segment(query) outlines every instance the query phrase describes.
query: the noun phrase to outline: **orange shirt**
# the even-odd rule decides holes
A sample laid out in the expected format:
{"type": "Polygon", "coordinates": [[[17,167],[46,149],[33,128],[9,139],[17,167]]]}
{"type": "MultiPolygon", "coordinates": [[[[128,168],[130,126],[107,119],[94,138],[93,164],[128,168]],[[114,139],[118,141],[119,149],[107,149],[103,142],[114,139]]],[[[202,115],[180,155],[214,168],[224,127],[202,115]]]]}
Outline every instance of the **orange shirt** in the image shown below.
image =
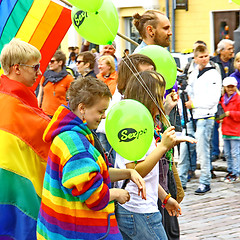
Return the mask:
{"type": "MultiPolygon", "coordinates": [[[[41,107],[46,114],[50,116],[53,116],[55,112],[61,104],[67,105],[66,94],[68,89],[69,89],[71,82],[75,80],[74,79],[71,75],[68,75],[65,77],[60,81],[56,83],[48,82],[43,88],[43,96],[42,105],[41,107]]],[[[45,79],[44,75],[40,80],[40,84],[42,85],[45,79]]]]}
{"type": "Polygon", "coordinates": [[[109,88],[112,95],[114,94],[116,88],[118,75],[117,72],[118,71],[114,71],[108,78],[104,78],[102,74],[100,72],[97,76],[97,78],[103,81],[109,88]]]}

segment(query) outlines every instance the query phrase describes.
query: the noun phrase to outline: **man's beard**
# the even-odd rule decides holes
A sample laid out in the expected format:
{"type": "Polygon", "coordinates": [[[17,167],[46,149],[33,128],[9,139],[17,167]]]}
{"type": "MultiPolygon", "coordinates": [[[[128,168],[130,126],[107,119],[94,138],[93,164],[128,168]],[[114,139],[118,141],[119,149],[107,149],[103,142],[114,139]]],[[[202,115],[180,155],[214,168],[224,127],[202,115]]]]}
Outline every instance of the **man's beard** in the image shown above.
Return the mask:
{"type": "Polygon", "coordinates": [[[169,37],[168,39],[163,39],[158,37],[158,35],[155,35],[154,37],[154,41],[155,45],[158,45],[164,47],[169,47],[170,41],[169,37]]]}

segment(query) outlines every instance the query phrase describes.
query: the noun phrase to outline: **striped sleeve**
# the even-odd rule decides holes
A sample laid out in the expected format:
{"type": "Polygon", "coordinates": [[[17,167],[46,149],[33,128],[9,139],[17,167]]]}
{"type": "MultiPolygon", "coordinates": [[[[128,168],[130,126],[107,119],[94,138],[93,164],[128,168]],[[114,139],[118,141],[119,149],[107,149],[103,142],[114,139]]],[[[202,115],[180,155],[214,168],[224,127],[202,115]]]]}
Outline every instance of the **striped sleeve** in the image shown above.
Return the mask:
{"type": "Polygon", "coordinates": [[[81,202],[85,202],[88,207],[93,210],[100,210],[104,208],[108,205],[109,199],[109,189],[103,178],[104,174],[103,173],[108,169],[103,165],[106,165],[103,159],[101,162],[101,158],[100,154],[97,161],[93,158],[92,150],[94,148],[85,137],[81,138],[79,134],[71,132],[71,134],[67,134],[70,132],[65,132],[56,137],[53,142],[52,149],[54,152],[54,147],[55,145],[59,152],[60,148],[62,152],[60,155],[61,157],[62,180],[62,184],[65,188],[69,189],[69,191],[73,196],[77,196],[81,202]]]}

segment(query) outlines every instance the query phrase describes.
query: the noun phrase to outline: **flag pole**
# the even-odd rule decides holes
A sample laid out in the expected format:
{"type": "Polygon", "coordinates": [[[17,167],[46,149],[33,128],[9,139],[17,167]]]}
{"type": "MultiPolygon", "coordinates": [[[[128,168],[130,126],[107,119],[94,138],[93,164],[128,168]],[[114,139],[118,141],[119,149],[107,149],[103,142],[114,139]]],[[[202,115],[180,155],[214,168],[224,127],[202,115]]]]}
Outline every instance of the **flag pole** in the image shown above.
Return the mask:
{"type": "Polygon", "coordinates": [[[68,6],[72,8],[72,3],[71,5],[68,1],[64,0],[58,0],[60,1],[68,6]]]}
{"type": "MultiPolygon", "coordinates": [[[[126,36],[118,32],[117,31],[117,35],[127,41],[131,43],[136,46],[140,45],[139,44],[133,40],[126,36]]],[[[67,0],[58,0],[65,4],[69,7],[72,7],[72,3],[71,5],[67,0]]]]}

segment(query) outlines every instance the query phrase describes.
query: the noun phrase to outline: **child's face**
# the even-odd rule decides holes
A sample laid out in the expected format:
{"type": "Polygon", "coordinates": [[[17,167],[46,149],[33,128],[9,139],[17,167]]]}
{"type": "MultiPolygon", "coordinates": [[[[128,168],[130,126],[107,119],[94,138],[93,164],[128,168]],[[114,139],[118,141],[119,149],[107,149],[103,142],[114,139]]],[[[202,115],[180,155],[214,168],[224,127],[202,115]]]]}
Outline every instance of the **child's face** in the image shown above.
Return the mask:
{"type": "Polygon", "coordinates": [[[207,51],[203,53],[199,52],[197,56],[195,58],[194,56],[195,62],[195,63],[199,65],[199,69],[201,70],[206,67],[206,66],[209,62],[210,57],[209,56],[209,52],[207,51]]]}
{"type": "Polygon", "coordinates": [[[100,123],[102,119],[104,119],[106,118],[105,111],[107,110],[110,100],[110,98],[106,97],[102,97],[98,99],[98,100],[93,106],[89,107],[85,107],[84,112],[84,117],[87,122],[87,125],[89,129],[96,129],[100,123]]]}
{"type": "Polygon", "coordinates": [[[237,88],[237,87],[233,85],[228,85],[230,86],[226,86],[224,87],[226,94],[227,92],[228,97],[229,97],[235,93],[237,88]]]}

